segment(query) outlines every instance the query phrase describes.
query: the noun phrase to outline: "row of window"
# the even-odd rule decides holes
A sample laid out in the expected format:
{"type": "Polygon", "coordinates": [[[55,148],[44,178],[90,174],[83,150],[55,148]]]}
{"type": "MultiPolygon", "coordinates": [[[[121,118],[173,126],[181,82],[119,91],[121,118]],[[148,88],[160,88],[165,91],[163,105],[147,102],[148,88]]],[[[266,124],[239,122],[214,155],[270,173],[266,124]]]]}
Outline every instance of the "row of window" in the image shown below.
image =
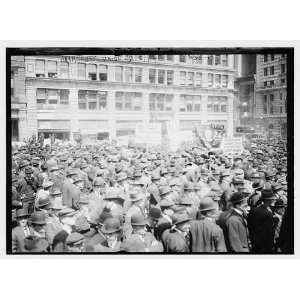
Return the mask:
{"type": "MultiPolygon", "coordinates": [[[[108,81],[108,65],[102,65],[78,63],[77,68],[77,78],[80,80],[89,80],[105,82],[108,81]]],[[[143,68],[139,67],[114,66],[114,79],[116,82],[139,83],[143,82],[143,68]]],[[[149,71],[149,75],[148,82],[152,84],[165,85],[174,85],[174,70],[156,69],[151,69],[149,71]]],[[[45,60],[36,60],[36,77],[45,77],[54,78],[58,77],[58,63],[55,61],[47,61],[47,75],[45,72],[45,60]]],[[[179,76],[179,85],[198,86],[202,86],[202,72],[194,72],[180,71],[179,76]]],[[[228,88],[228,75],[208,73],[208,87],[221,87],[228,88]]],[[[59,67],[59,77],[65,79],[69,78],[69,64],[66,62],[60,62],[59,67]]],[[[213,61],[217,61],[215,57],[213,61]]]]}
{"type": "MultiPolygon", "coordinates": [[[[107,110],[107,91],[85,90],[78,90],[78,109],[83,110],[107,110]]],[[[49,106],[54,106],[60,104],[65,105],[69,104],[69,90],[63,89],[45,89],[39,88],[36,92],[36,98],[38,109],[49,108],[49,106]]],[[[136,92],[127,92],[117,91],[115,94],[115,109],[119,111],[141,111],[142,107],[143,97],[142,93],[136,92]]],[[[173,105],[174,95],[170,94],[156,93],[151,93],[149,96],[149,111],[173,111],[173,105]]],[[[180,97],[180,103],[179,112],[201,112],[201,95],[190,95],[182,94],[180,97]]],[[[227,112],[227,97],[215,96],[208,96],[207,112],[227,112]]]]}
{"type": "MultiPolygon", "coordinates": [[[[269,67],[265,67],[264,70],[264,76],[273,75],[274,75],[274,66],[270,66],[272,67],[267,68],[269,67]]],[[[285,64],[281,64],[280,66],[281,74],[284,74],[286,71],[286,66],[285,64]]]]}
{"type": "MultiPolygon", "coordinates": [[[[264,81],[263,84],[264,82],[264,87],[274,87],[275,85],[275,81],[273,80],[269,80],[271,81],[264,81]]],[[[280,85],[284,85],[286,84],[286,80],[285,78],[281,78],[280,81],[280,85]]]]}
{"type": "MultiPolygon", "coordinates": [[[[273,54],[264,54],[263,61],[263,62],[274,61],[275,59],[275,55],[273,54]]],[[[283,58],[286,56],[285,54],[281,54],[280,57],[283,58]]]]}

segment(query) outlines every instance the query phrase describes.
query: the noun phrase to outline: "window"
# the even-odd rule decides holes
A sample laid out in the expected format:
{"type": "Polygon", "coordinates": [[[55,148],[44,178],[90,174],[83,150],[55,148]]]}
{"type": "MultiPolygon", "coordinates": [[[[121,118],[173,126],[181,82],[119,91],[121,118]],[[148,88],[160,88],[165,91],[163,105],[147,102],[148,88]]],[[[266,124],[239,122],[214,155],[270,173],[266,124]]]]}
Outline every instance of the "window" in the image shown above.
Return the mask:
{"type": "Polygon", "coordinates": [[[15,72],[11,71],[11,96],[15,95],[14,94],[14,73],[15,72]]]}
{"type": "Polygon", "coordinates": [[[222,87],[223,87],[227,88],[228,86],[228,75],[222,75],[222,87]]]}
{"type": "Polygon", "coordinates": [[[63,78],[69,78],[69,64],[66,62],[61,62],[60,65],[60,77],[63,78]]]}
{"type": "Polygon", "coordinates": [[[221,63],[221,56],[219,55],[215,55],[215,65],[220,65],[221,63]]]}
{"type": "Polygon", "coordinates": [[[168,70],[167,73],[167,85],[173,85],[174,77],[174,71],[172,71],[168,70]]]}
{"type": "Polygon", "coordinates": [[[280,114],[284,113],[283,112],[283,106],[280,106],[280,114]]]}
{"type": "Polygon", "coordinates": [[[43,60],[37,60],[35,61],[36,65],[36,77],[45,77],[45,61],[43,60]]]}
{"type": "Polygon", "coordinates": [[[220,74],[216,74],[215,77],[215,84],[217,88],[220,88],[221,86],[221,75],[220,74]]]}
{"type": "Polygon", "coordinates": [[[198,72],[196,72],[195,75],[195,85],[198,86],[202,86],[202,73],[198,72]]]}
{"type": "Polygon", "coordinates": [[[37,88],[36,93],[37,109],[55,109],[57,104],[68,105],[69,103],[69,90],[65,89],[58,90],[56,89],[51,89],[37,88]]]}
{"type": "Polygon", "coordinates": [[[264,87],[268,87],[267,86],[268,81],[264,81],[264,87]]]}
{"type": "Polygon", "coordinates": [[[180,85],[185,85],[186,83],[186,72],[184,71],[180,71],[180,85]]]}
{"type": "Polygon", "coordinates": [[[171,111],[173,108],[172,103],[173,105],[173,95],[169,94],[151,93],[149,96],[149,107],[150,111],[171,111]]]}
{"type": "Polygon", "coordinates": [[[149,79],[150,83],[155,84],[156,82],[156,70],[154,69],[149,69],[149,79]]]}
{"type": "Polygon", "coordinates": [[[119,66],[116,66],[115,69],[115,81],[120,82],[124,81],[123,80],[123,67],[119,66]]]}
{"type": "Polygon", "coordinates": [[[163,70],[158,70],[158,83],[160,84],[164,84],[165,82],[165,71],[163,70]]]}
{"type": "Polygon", "coordinates": [[[268,68],[264,68],[264,76],[268,76],[268,68]]]}
{"type": "Polygon", "coordinates": [[[180,55],[179,57],[179,61],[183,63],[187,62],[186,61],[186,55],[180,55]]]}
{"type": "Polygon", "coordinates": [[[115,104],[116,110],[122,110],[123,106],[123,97],[124,93],[122,92],[116,92],[115,97],[115,104]]]}
{"type": "Polygon", "coordinates": [[[105,110],[107,107],[107,92],[105,92],[99,91],[98,94],[99,110],[105,110]]]}
{"type": "Polygon", "coordinates": [[[131,67],[125,67],[125,82],[132,82],[133,80],[133,68],[131,67]]]}
{"type": "Polygon", "coordinates": [[[107,92],[103,92],[92,90],[79,90],[78,93],[78,108],[81,110],[98,110],[96,109],[102,110],[106,108],[106,98],[107,92]]]}
{"type": "Polygon", "coordinates": [[[105,65],[99,65],[98,68],[99,77],[99,81],[107,81],[107,66],[105,65]]]}
{"type": "Polygon", "coordinates": [[[188,72],[187,75],[187,85],[192,86],[194,85],[194,73],[192,72],[188,72]]]}
{"type": "Polygon", "coordinates": [[[267,95],[264,95],[263,104],[263,113],[266,114],[268,113],[268,99],[267,95]]]}
{"type": "Polygon", "coordinates": [[[79,63],[78,66],[78,79],[80,79],[85,80],[86,78],[86,65],[82,63],[79,63]]]}
{"type": "Polygon", "coordinates": [[[86,95],[86,91],[80,90],[78,92],[78,108],[81,109],[85,109],[87,108],[86,95]]]}
{"type": "Polygon", "coordinates": [[[165,59],[165,55],[158,55],[158,60],[160,61],[164,61],[165,59]]]}
{"type": "Polygon", "coordinates": [[[213,76],[215,76],[211,73],[208,73],[208,87],[212,87],[214,83],[214,79],[213,76]]]}
{"type": "Polygon", "coordinates": [[[149,55],[149,60],[155,60],[156,58],[156,56],[154,55],[149,55]]]}
{"type": "Polygon", "coordinates": [[[222,55],[222,66],[228,66],[228,55],[226,54],[227,55],[222,55]]]}
{"type": "Polygon", "coordinates": [[[270,82],[270,86],[274,86],[274,80],[271,80],[270,82]]]}
{"type": "Polygon", "coordinates": [[[213,55],[209,55],[207,58],[207,64],[209,65],[213,65],[213,55]]]}
{"type": "Polygon", "coordinates": [[[55,61],[48,61],[48,76],[49,78],[53,78],[57,77],[57,62],[55,61]]]}
{"type": "Polygon", "coordinates": [[[285,68],[285,64],[281,64],[281,73],[285,73],[286,72],[285,68]]]}
{"type": "Polygon", "coordinates": [[[167,55],[167,60],[169,61],[173,61],[174,60],[174,56],[172,55],[167,55]]]}
{"type": "Polygon", "coordinates": [[[37,104],[46,104],[46,89],[43,89],[39,88],[36,90],[36,94],[37,104]]]}
{"type": "Polygon", "coordinates": [[[92,64],[88,64],[87,66],[88,74],[88,79],[91,80],[96,80],[97,78],[96,65],[92,64]]]}
{"type": "Polygon", "coordinates": [[[59,90],[53,89],[47,89],[47,95],[48,103],[51,104],[57,104],[58,102],[59,96],[58,91],[59,93],[59,90]]]}
{"type": "Polygon", "coordinates": [[[264,62],[266,62],[268,61],[268,55],[266,53],[264,56],[264,60],[263,58],[264,62]]]}
{"type": "Polygon", "coordinates": [[[143,72],[142,68],[135,68],[135,82],[140,82],[138,83],[142,82],[142,70],[143,72]]]}
{"type": "Polygon", "coordinates": [[[271,61],[274,61],[274,54],[271,54],[271,61]]]}
{"type": "Polygon", "coordinates": [[[63,89],[61,90],[60,91],[60,103],[63,104],[69,104],[69,90],[63,89]]]}
{"type": "Polygon", "coordinates": [[[274,95],[272,94],[270,94],[270,114],[274,114],[274,95]]]}
{"type": "Polygon", "coordinates": [[[227,112],[227,97],[217,96],[208,96],[207,109],[208,112],[227,112]]]}
{"type": "Polygon", "coordinates": [[[285,85],[285,78],[282,78],[281,81],[281,85],[285,85]]]}
{"type": "Polygon", "coordinates": [[[274,66],[271,66],[270,69],[270,75],[274,75],[274,66]]]}
{"type": "Polygon", "coordinates": [[[180,95],[180,111],[183,112],[200,112],[201,104],[201,96],[195,95],[180,95]]]}
{"type": "Polygon", "coordinates": [[[116,110],[130,110],[140,111],[142,108],[142,93],[128,92],[116,92],[115,97],[115,104],[116,110]]]}

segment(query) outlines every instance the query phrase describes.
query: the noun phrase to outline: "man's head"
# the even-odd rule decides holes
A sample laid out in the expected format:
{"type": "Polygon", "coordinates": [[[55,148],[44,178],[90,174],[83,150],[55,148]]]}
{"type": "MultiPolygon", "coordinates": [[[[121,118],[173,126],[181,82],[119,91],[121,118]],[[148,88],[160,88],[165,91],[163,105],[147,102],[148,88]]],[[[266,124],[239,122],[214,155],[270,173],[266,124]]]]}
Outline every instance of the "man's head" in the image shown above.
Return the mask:
{"type": "Polygon", "coordinates": [[[275,202],[278,198],[277,197],[273,192],[273,191],[268,189],[264,189],[263,191],[262,189],[261,196],[261,200],[264,204],[265,205],[269,207],[273,206],[275,202]]]}
{"type": "Polygon", "coordinates": [[[35,231],[40,233],[45,231],[46,219],[46,215],[45,213],[41,211],[36,211],[38,212],[34,212],[31,216],[31,219],[30,219],[32,227],[33,227],[35,231]]]}
{"type": "Polygon", "coordinates": [[[147,230],[146,224],[147,226],[148,224],[147,220],[141,215],[139,214],[133,214],[131,218],[131,224],[133,232],[133,233],[137,234],[141,236],[143,236],[146,234],[147,230]]]}
{"type": "Polygon", "coordinates": [[[250,208],[248,204],[247,200],[241,192],[236,192],[232,194],[229,201],[231,202],[233,208],[240,210],[244,215],[247,215],[249,211],[250,208]]]}
{"type": "Polygon", "coordinates": [[[122,229],[119,218],[112,217],[111,218],[107,218],[104,222],[104,223],[101,229],[102,232],[105,236],[109,247],[112,248],[115,246],[116,242],[120,240],[122,235],[122,229]]]}
{"type": "Polygon", "coordinates": [[[24,227],[27,225],[29,216],[28,211],[27,209],[21,208],[22,209],[18,209],[16,213],[16,219],[20,227],[21,225],[22,229],[24,227]]]}
{"type": "Polygon", "coordinates": [[[69,252],[83,252],[83,251],[85,244],[85,240],[83,235],[77,232],[76,232],[69,234],[69,235],[66,240],[66,242],[67,248],[69,252]]]}

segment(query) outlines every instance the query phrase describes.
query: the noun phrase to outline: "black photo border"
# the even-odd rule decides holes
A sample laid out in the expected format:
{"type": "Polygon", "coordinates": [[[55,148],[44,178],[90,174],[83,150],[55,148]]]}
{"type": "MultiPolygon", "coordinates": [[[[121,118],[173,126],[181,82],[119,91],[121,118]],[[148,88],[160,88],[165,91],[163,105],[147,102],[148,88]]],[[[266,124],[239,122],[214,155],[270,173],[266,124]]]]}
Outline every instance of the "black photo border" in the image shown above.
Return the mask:
{"type": "Polygon", "coordinates": [[[11,158],[12,154],[11,149],[11,135],[12,131],[11,126],[11,89],[10,84],[11,60],[11,56],[66,55],[134,55],[161,54],[178,55],[183,54],[197,55],[204,54],[287,54],[287,146],[288,168],[287,180],[288,184],[288,205],[287,209],[289,234],[288,238],[289,244],[289,251],[286,253],[275,253],[269,255],[289,255],[294,254],[294,47],[231,47],[198,48],[194,47],[180,48],[165,47],[129,48],[115,47],[111,48],[87,47],[22,47],[18,48],[8,47],[6,49],[6,254],[11,255],[76,255],[120,255],[124,256],[131,255],[184,255],[188,256],[193,255],[242,255],[266,255],[264,254],[242,253],[142,253],[137,253],[133,252],[127,253],[113,253],[109,252],[97,253],[90,252],[80,253],[66,253],[64,252],[40,254],[42,253],[12,253],[11,245],[12,245],[11,229],[12,217],[11,210],[12,206],[11,199],[11,184],[12,180],[11,175],[12,163],[11,158]]]}

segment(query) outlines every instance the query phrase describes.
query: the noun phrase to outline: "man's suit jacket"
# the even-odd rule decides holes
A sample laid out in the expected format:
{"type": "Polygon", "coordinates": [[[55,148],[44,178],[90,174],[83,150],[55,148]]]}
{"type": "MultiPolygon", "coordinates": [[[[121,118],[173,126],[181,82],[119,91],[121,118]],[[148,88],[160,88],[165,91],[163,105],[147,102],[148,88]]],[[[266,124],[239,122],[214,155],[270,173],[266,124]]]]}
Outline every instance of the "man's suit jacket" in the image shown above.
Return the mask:
{"type": "Polygon", "coordinates": [[[209,252],[207,253],[216,252],[227,252],[226,248],[222,229],[218,225],[211,221],[206,218],[203,218],[199,220],[191,221],[191,226],[190,230],[191,238],[191,248],[192,252],[209,252]]]}
{"type": "MultiPolygon", "coordinates": [[[[24,243],[25,238],[25,234],[23,230],[19,225],[12,230],[12,251],[13,253],[20,252],[26,252],[25,245],[25,241],[24,243]]],[[[29,230],[31,235],[33,235],[33,231],[32,227],[29,226],[29,230]]]]}
{"type": "Polygon", "coordinates": [[[224,234],[227,248],[228,251],[233,252],[249,252],[248,233],[247,225],[246,221],[242,215],[241,215],[233,209],[232,209],[229,214],[228,218],[225,222],[224,230],[224,234]]]}
{"type": "Polygon", "coordinates": [[[248,217],[248,222],[250,238],[252,244],[253,252],[258,253],[272,253],[274,246],[274,239],[275,229],[273,216],[271,212],[264,205],[260,205],[251,211],[248,217]]]}

